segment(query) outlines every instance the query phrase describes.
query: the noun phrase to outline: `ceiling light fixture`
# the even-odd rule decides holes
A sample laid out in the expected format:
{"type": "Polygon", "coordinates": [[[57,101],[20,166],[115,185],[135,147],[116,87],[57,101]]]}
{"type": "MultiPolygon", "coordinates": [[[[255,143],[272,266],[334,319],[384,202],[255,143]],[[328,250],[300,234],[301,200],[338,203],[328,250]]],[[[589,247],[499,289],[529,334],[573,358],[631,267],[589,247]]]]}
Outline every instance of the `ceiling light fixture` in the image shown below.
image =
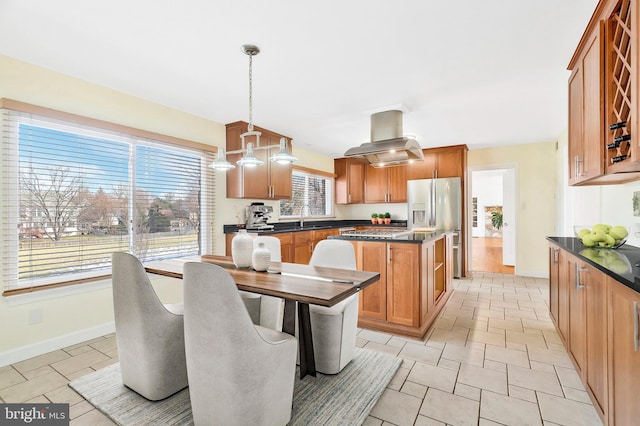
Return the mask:
{"type": "MultiPolygon", "coordinates": [[[[279,164],[290,164],[298,160],[297,158],[287,151],[287,141],[284,137],[280,139],[279,145],[260,146],[260,140],[261,132],[254,130],[252,114],[252,61],[254,56],[260,53],[260,49],[254,45],[246,44],[242,46],[242,52],[249,56],[249,118],[248,131],[240,135],[242,143],[242,150],[228,151],[227,154],[231,154],[244,153],[243,157],[235,163],[244,167],[256,167],[264,164],[265,162],[256,157],[254,150],[262,150],[266,149],[279,148],[278,152],[269,158],[270,162],[275,162],[279,164]],[[255,144],[252,142],[245,142],[245,138],[250,136],[255,138],[255,144]]],[[[236,167],[227,161],[224,150],[220,147],[218,158],[211,166],[217,170],[224,171],[230,170],[236,167]]]]}

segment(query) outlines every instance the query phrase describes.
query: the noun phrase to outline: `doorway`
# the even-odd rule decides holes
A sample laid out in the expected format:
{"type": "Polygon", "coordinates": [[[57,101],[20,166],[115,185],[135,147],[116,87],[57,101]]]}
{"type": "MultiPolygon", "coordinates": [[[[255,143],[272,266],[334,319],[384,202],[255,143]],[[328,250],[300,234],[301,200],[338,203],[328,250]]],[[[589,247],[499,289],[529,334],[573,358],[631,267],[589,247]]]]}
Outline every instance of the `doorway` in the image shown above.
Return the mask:
{"type": "Polygon", "coordinates": [[[516,225],[515,214],[516,180],[515,165],[489,166],[482,168],[471,169],[471,211],[469,216],[471,220],[471,270],[477,272],[487,272],[509,274],[515,274],[515,243],[516,225]]]}

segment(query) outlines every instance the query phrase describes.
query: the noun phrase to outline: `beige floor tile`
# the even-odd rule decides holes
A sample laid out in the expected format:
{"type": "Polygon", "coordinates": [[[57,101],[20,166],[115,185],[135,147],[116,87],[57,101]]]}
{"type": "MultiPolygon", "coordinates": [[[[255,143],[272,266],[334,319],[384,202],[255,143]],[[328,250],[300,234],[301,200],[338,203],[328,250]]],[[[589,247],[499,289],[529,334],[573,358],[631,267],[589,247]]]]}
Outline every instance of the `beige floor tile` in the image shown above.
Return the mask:
{"type": "Polygon", "coordinates": [[[26,371],[22,373],[25,378],[29,380],[35,377],[55,371],[51,366],[47,365],[32,370],[26,371]]]}
{"type": "Polygon", "coordinates": [[[553,365],[551,364],[542,363],[537,361],[530,361],[531,369],[540,371],[553,374],[557,372],[556,371],[553,365]]]}
{"type": "Polygon", "coordinates": [[[462,346],[446,344],[442,354],[442,358],[463,363],[465,363],[482,367],[484,364],[484,352],[483,350],[462,346]]]}
{"type": "Polygon", "coordinates": [[[484,318],[488,319],[489,318],[504,319],[505,314],[504,309],[500,308],[496,309],[476,309],[475,313],[475,317],[484,318]]]}
{"type": "Polygon", "coordinates": [[[491,327],[490,325],[486,331],[490,332],[491,333],[502,334],[503,336],[506,334],[506,330],[503,328],[499,328],[491,327]]]}
{"type": "Polygon", "coordinates": [[[400,392],[408,394],[416,397],[422,400],[424,397],[428,388],[427,387],[410,381],[406,381],[402,387],[400,392]]]}
{"type": "Polygon", "coordinates": [[[101,352],[105,353],[113,350],[117,350],[117,345],[116,336],[111,337],[102,339],[96,342],[91,344],[91,347],[101,352]]]}
{"type": "Polygon", "coordinates": [[[0,396],[5,402],[18,403],[26,401],[37,396],[48,392],[67,384],[68,380],[63,376],[56,372],[52,372],[47,374],[36,377],[28,381],[17,384],[4,389],[0,390],[0,396]]]}
{"type": "Polygon", "coordinates": [[[45,393],[45,395],[51,402],[58,403],[67,403],[71,405],[78,403],[83,401],[83,397],[78,394],[71,388],[67,385],[61,387],[45,393]]]}
{"type": "Polygon", "coordinates": [[[535,346],[540,347],[546,349],[547,347],[546,342],[541,334],[540,335],[524,333],[507,330],[506,333],[506,344],[516,344],[525,345],[528,347],[535,346]]]}
{"type": "Polygon", "coordinates": [[[384,420],[399,426],[405,425],[409,426],[413,425],[421,405],[422,399],[417,397],[392,390],[386,389],[383,394],[371,411],[370,416],[384,420]]]}
{"type": "Polygon", "coordinates": [[[478,426],[504,426],[504,425],[487,419],[481,418],[479,420],[478,426]]]}
{"type": "Polygon", "coordinates": [[[43,395],[39,395],[26,401],[23,402],[25,403],[35,404],[38,403],[50,403],[51,401],[43,395]]]}
{"type": "Polygon", "coordinates": [[[394,336],[386,343],[387,345],[395,347],[402,348],[408,343],[423,345],[425,343],[417,340],[410,340],[399,337],[394,336]]]}
{"type": "Polygon", "coordinates": [[[507,387],[507,377],[506,372],[501,372],[489,369],[466,364],[462,364],[459,371],[457,382],[478,388],[488,390],[506,395],[508,394],[507,387]]]}
{"type": "Polygon", "coordinates": [[[485,359],[484,363],[483,368],[495,371],[506,374],[507,370],[507,364],[504,363],[491,360],[485,359]]]}
{"type": "Polygon", "coordinates": [[[479,330],[470,330],[468,338],[469,341],[479,342],[482,343],[499,346],[505,346],[505,335],[500,334],[496,333],[492,333],[479,330]]]}
{"type": "Polygon", "coordinates": [[[521,399],[530,402],[537,403],[537,399],[535,391],[517,386],[513,385],[509,385],[508,388],[509,396],[515,398],[521,399]]]}
{"type": "Polygon", "coordinates": [[[95,372],[93,371],[96,371],[91,368],[88,367],[69,374],[68,373],[65,377],[69,380],[67,381],[72,381],[76,379],[86,375],[95,372]]]}
{"type": "Polygon", "coordinates": [[[488,320],[479,318],[457,318],[454,325],[457,327],[460,327],[470,329],[475,329],[482,330],[486,331],[488,326],[488,320]]]}
{"type": "Polygon", "coordinates": [[[505,320],[494,318],[490,318],[488,324],[489,327],[515,331],[523,331],[522,322],[519,320],[515,321],[509,320],[505,320]]]}
{"type": "Polygon", "coordinates": [[[380,426],[383,424],[383,420],[374,418],[375,417],[368,416],[363,423],[362,426],[380,426]]]}
{"type": "Polygon", "coordinates": [[[555,331],[555,327],[551,321],[547,321],[536,319],[537,320],[532,319],[524,318],[523,317],[522,322],[523,327],[528,328],[532,328],[541,330],[546,331],[555,331]]]}
{"type": "Polygon", "coordinates": [[[71,356],[76,356],[85,352],[91,351],[93,349],[90,345],[86,344],[81,344],[83,345],[75,345],[72,347],[66,348],[63,350],[71,356]]]}
{"type": "Polygon", "coordinates": [[[515,317],[525,319],[537,320],[538,318],[535,312],[516,309],[511,309],[505,308],[505,316],[508,317],[515,317]]]}
{"type": "Polygon", "coordinates": [[[563,396],[562,389],[556,375],[539,371],[512,365],[508,365],[508,384],[517,386],[532,390],[543,392],[554,395],[563,396]]]}
{"type": "Polygon", "coordinates": [[[431,335],[426,345],[433,341],[442,343],[451,344],[455,344],[464,345],[466,342],[469,333],[469,329],[465,328],[453,327],[453,330],[448,330],[436,329],[431,335]]]}
{"type": "Polygon", "coordinates": [[[565,398],[580,402],[587,404],[591,404],[591,400],[589,396],[586,391],[576,389],[567,387],[563,387],[563,390],[565,398]]]}
{"type": "Polygon", "coordinates": [[[560,382],[563,387],[567,387],[579,390],[584,391],[584,387],[580,378],[580,377],[574,368],[567,368],[556,366],[555,369],[560,382]]]}
{"type": "Polygon", "coordinates": [[[481,398],[480,413],[480,417],[503,424],[527,426],[541,426],[542,422],[537,404],[519,399],[483,390],[481,398]]]}
{"type": "Polygon", "coordinates": [[[441,357],[438,363],[438,367],[446,368],[454,371],[458,371],[460,366],[460,362],[447,359],[441,357]]]}
{"type": "Polygon", "coordinates": [[[115,363],[119,362],[119,359],[109,358],[101,362],[95,364],[91,366],[92,369],[97,370],[104,368],[115,363]]]}
{"type": "Polygon", "coordinates": [[[514,301],[518,302],[523,301],[529,301],[531,300],[529,294],[526,294],[521,293],[517,294],[505,294],[504,296],[504,300],[507,301],[514,301]]]}
{"type": "Polygon", "coordinates": [[[70,421],[70,426],[89,426],[87,425],[96,426],[115,426],[116,424],[98,410],[94,409],[70,421]]]}
{"type": "Polygon", "coordinates": [[[55,362],[70,358],[69,354],[62,350],[59,350],[51,352],[13,364],[14,368],[20,372],[23,373],[42,367],[43,367],[55,362]]]}
{"type": "Polygon", "coordinates": [[[437,365],[441,355],[442,349],[435,348],[421,345],[411,344],[406,344],[402,350],[400,351],[399,356],[406,359],[411,359],[416,361],[430,364],[437,365]]]}
{"type": "Polygon", "coordinates": [[[406,380],[432,388],[438,389],[447,392],[452,393],[456,382],[457,372],[446,368],[442,368],[422,363],[416,363],[409,374],[406,380]]]}
{"type": "Polygon", "coordinates": [[[470,300],[464,300],[462,306],[464,308],[473,308],[490,309],[491,303],[487,301],[483,301],[477,300],[476,301],[470,300]]]}
{"type": "Polygon", "coordinates": [[[400,390],[405,382],[410,370],[409,368],[404,368],[400,367],[396,372],[396,373],[390,382],[387,387],[394,390],[400,390]]]}
{"type": "Polygon", "coordinates": [[[487,345],[485,352],[485,359],[501,362],[507,364],[511,364],[529,368],[530,366],[527,352],[519,350],[490,345],[487,345]]]}
{"type": "Polygon", "coordinates": [[[70,419],[74,419],[94,409],[95,407],[88,402],[84,400],[78,403],[77,403],[70,406],[70,419]]]}
{"type": "Polygon", "coordinates": [[[3,389],[25,381],[26,381],[25,377],[16,370],[12,368],[10,368],[0,372],[0,389],[3,389]]]}
{"type": "Polygon", "coordinates": [[[72,373],[94,365],[110,359],[104,354],[92,348],[90,351],[84,352],[76,356],[50,364],[54,369],[64,375],[72,373]]]}
{"type": "Polygon", "coordinates": [[[477,401],[480,401],[481,389],[458,382],[455,387],[454,394],[463,397],[477,401]]]}
{"type": "Polygon", "coordinates": [[[368,343],[368,341],[359,337],[356,337],[356,347],[362,348],[363,347],[368,343]]]}
{"type": "Polygon", "coordinates": [[[467,318],[473,318],[474,312],[474,308],[453,308],[445,307],[443,315],[446,317],[467,318]]]}
{"type": "Polygon", "coordinates": [[[535,346],[529,346],[528,351],[530,360],[544,363],[551,364],[562,367],[573,368],[573,364],[571,362],[569,357],[566,352],[547,349],[535,346]]]}
{"type": "Polygon", "coordinates": [[[441,422],[437,420],[420,415],[419,415],[415,422],[414,426],[446,426],[446,423],[441,422]]]}
{"type": "Polygon", "coordinates": [[[420,414],[446,423],[451,425],[462,426],[476,426],[478,422],[479,406],[480,402],[463,397],[444,392],[436,389],[430,388],[420,409],[420,414]]]}
{"type": "Polygon", "coordinates": [[[386,333],[370,330],[363,329],[359,334],[358,332],[358,337],[362,338],[369,341],[378,343],[382,344],[386,344],[392,337],[392,336],[386,333]]]}
{"type": "Polygon", "coordinates": [[[552,422],[566,426],[600,426],[602,423],[592,405],[570,400],[541,392],[537,392],[538,401],[543,420],[552,422]]]}

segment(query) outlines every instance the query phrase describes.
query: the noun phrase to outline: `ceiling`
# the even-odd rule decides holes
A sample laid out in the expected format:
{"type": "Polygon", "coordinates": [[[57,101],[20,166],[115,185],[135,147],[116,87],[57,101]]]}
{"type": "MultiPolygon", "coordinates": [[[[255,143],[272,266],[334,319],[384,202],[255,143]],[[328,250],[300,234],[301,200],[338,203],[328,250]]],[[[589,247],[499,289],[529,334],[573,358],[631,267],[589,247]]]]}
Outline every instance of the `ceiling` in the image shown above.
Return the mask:
{"type": "Polygon", "coordinates": [[[423,148],[467,143],[470,149],[555,140],[567,126],[567,65],[598,1],[594,0],[397,0],[250,1],[244,0],[134,0],[89,1],[83,0],[0,0],[0,53],[221,123],[248,119],[248,57],[241,52],[241,44],[257,44],[262,52],[253,59],[253,123],[293,138],[295,146],[337,158],[349,148],[369,140],[370,113],[401,107],[404,112],[404,133],[414,135],[423,148]]]}

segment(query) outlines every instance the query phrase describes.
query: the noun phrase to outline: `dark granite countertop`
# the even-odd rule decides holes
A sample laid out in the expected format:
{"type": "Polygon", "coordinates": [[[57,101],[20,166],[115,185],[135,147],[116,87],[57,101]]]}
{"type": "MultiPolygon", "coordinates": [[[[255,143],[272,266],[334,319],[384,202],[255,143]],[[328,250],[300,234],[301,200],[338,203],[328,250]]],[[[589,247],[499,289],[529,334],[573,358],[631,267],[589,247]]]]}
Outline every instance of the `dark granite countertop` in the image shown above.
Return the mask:
{"type": "MultiPolygon", "coordinates": [[[[407,224],[407,220],[394,220],[389,224],[372,224],[370,220],[305,220],[304,227],[300,228],[300,221],[295,221],[272,223],[274,228],[270,230],[251,230],[247,229],[247,232],[256,233],[264,235],[279,233],[296,232],[316,230],[361,226],[376,227],[376,228],[397,227],[406,228],[407,224]]],[[[241,228],[236,225],[224,225],[223,230],[224,234],[231,234],[235,233],[240,229],[246,229],[241,228]]]]}
{"type": "Polygon", "coordinates": [[[604,249],[586,248],[576,237],[547,237],[547,240],[552,242],[567,251],[619,282],[640,293],[640,248],[626,244],[616,249],[604,249]]]}
{"type": "Polygon", "coordinates": [[[361,236],[337,235],[327,237],[330,239],[338,239],[356,241],[390,242],[395,243],[399,242],[402,243],[409,243],[420,244],[441,238],[442,236],[451,231],[436,230],[432,232],[414,232],[392,238],[380,238],[361,236]]]}

